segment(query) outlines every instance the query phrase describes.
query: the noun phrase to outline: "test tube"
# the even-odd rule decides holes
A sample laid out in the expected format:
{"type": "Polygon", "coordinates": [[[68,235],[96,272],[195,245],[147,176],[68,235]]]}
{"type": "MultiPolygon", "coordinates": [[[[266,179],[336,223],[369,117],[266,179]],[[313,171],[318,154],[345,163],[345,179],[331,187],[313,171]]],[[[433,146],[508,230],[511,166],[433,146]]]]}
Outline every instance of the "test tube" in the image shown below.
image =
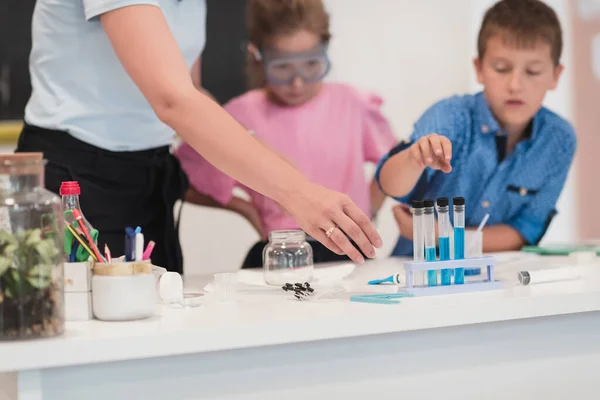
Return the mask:
{"type": "MultiPolygon", "coordinates": [[[[465,246],[464,242],[465,236],[465,201],[463,197],[454,197],[453,202],[454,235],[454,259],[457,260],[464,259],[464,252],[465,246]]],[[[454,284],[464,284],[464,268],[456,268],[454,274],[454,284]]]]}
{"type": "MultiPolygon", "coordinates": [[[[437,201],[438,223],[439,237],[439,243],[440,261],[450,260],[450,222],[449,213],[448,198],[438,198],[437,201]]],[[[441,285],[451,285],[451,269],[441,269],[441,285]]]]}
{"type": "MultiPolygon", "coordinates": [[[[413,253],[414,261],[420,262],[425,261],[424,228],[423,222],[424,206],[424,202],[421,200],[412,200],[413,224],[413,253]]],[[[426,279],[426,272],[422,272],[422,279],[423,285],[425,285],[426,279]]]]}
{"type": "MultiPolygon", "coordinates": [[[[424,224],[425,246],[425,253],[426,261],[431,262],[436,261],[436,244],[435,231],[434,208],[434,200],[424,200],[424,224]]],[[[428,282],[428,286],[437,286],[437,270],[427,270],[428,282]]]]}

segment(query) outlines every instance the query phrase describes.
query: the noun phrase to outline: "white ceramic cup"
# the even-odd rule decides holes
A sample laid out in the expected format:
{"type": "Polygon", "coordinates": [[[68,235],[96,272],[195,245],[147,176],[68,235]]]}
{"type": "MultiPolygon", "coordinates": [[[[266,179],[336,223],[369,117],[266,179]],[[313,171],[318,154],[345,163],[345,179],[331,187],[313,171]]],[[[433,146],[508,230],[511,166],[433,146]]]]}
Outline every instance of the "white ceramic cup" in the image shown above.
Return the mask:
{"type": "Polygon", "coordinates": [[[121,321],[145,319],[154,316],[157,300],[156,280],[149,262],[116,262],[111,264],[106,263],[96,264],[94,268],[94,274],[92,278],[92,306],[94,315],[98,320],[113,321],[121,321]]]}
{"type": "Polygon", "coordinates": [[[157,300],[155,280],[152,274],[139,274],[128,276],[104,276],[94,275],[92,278],[92,306],[94,315],[97,319],[107,321],[119,321],[136,320],[148,318],[154,315],[157,300]]]}

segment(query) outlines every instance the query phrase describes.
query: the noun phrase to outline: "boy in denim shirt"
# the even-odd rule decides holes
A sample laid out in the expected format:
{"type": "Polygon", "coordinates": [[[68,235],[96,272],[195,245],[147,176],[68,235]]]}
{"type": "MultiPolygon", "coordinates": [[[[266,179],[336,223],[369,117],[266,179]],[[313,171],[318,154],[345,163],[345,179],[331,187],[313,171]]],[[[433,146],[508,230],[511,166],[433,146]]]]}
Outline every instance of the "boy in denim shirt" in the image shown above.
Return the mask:
{"type": "MultiPolygon", "coordinates": [[[[375,175],[383,191],[404,204],[416,199],[454,198],[458,196],[466,198],[466,229],[476,227],[488,212],[490,217],[483,236],[483,251],[489,252],[520,249],[525,244],[538,244],[556,213],[555,206],[562,189],[575,153],[576,141],[574,130],[566,120],[541,105],[547,91],[555,89],[564,66],[560,64],[562,35],[560,23],[555,12],[540,0],[501,0],[489,9],[485,15],[478,37],[478,56],[474,61],[478,80],[484,87],[483,92],[474,95],[456,96],[443,100],[430,107],[418,121],[408,143],[401,143],[380,161],[375,175]]],[[[392,256],[412,256],[412,217],[407,206],[398,206],[394,211],[401,234],[392,256]]]]}

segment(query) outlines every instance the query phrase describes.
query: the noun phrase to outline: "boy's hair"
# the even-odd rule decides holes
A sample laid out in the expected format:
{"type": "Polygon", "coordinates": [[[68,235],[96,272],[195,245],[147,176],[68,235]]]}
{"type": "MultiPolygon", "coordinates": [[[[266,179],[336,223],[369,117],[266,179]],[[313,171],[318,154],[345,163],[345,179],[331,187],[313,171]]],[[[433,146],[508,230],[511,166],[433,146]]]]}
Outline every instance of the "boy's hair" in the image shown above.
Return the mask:
{"type": "Polygon", "coordinates": [[[496,34],[502,34],[507,40],[511,40],[518,47],[532,47],[541,39],[547,42],[551,47],[551,56],[555,65],[559,65],[563,46],[562,33],[560,22],[554,10],[542,1],[538,0],[501,0],[486,11],[479,33],[478,42],[478,50],[479,58],[483,59],[489,39],[496,34]]]}
{"type": "MultiPolygon", "coordinates": [[[[309,31],[319,36],[322,43],[327,45],[332,37],[329,28],[329,17],[322,0],[248,0],[246,10],[246,23],[249,41],[261,51],[273,37],[280,35],[292,34],[301,29],[309,31]]],[[[247,72],[251,87],[264,87],[265,83],[264,73],[250,53],[247,59],[247,72]]]]}

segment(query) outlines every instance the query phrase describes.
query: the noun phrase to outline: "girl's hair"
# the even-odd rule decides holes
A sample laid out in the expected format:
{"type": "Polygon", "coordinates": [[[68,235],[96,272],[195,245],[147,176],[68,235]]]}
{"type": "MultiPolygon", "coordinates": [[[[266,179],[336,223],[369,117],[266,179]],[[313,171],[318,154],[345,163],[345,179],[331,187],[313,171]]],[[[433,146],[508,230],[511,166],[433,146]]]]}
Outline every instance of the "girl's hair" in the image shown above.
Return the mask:
{"type": "MultiPolygon", "coordinates": [[[[309,31],[319,36],[322,43],[327,44],[331,38],[329,27],[329,16],[321,0],[247,0],[246,21],[249,41],[261,51],[275,36],[290,34],[302,29],[309,31]]],[[[246,70],[250,88],[257,88],[264,87],[266,83],[262,64],[255,59],[253,55],[249,53],[246,59],[246,70]]]]}

